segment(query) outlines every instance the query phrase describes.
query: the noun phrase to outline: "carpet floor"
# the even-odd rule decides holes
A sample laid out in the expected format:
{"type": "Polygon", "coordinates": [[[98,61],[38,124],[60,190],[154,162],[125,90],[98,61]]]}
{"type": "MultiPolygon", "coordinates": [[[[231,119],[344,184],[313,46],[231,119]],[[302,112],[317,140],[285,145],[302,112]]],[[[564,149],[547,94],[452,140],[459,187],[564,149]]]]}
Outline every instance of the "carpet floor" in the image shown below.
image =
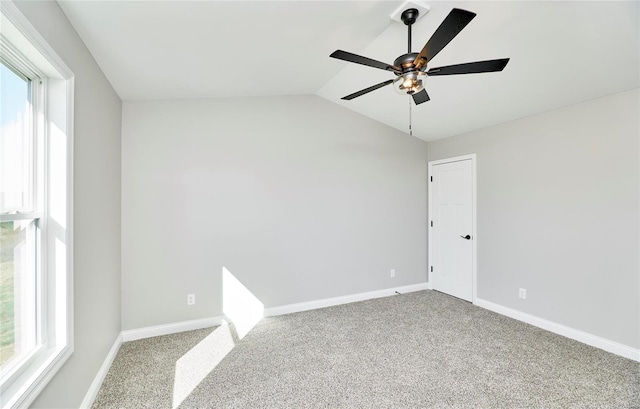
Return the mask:
{"type": "Polygon", "coordinates": [[[481,308],[435,291],[412,293],[263,319],[241,341],[228,325],[129,342],[123,344],[95,400],[93,408],[485,408],[640,408],[640,364],[481,308]]]}

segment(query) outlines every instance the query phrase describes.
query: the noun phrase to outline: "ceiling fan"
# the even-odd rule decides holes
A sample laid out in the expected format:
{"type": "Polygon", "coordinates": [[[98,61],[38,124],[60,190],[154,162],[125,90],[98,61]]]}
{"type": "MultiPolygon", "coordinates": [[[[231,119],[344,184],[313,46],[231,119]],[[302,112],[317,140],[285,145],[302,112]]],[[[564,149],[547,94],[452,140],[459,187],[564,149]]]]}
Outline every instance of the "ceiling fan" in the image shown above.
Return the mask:
{"type": "Polygon", "coordinates": [[[473,62],[432,68],[427,71],[427,64],[477,15],[472,12],[455,8],[450,12],[419,53],[411,52],[411,28],[420,13],[416,8],[410,8],[401,13],[401,19],[408,28],[408,53],[399,56],[392,65],[341,50],[337,50],[330,55],[330,57],[393,72],[397,77],[372,86],[346,96],[340,99],[351,100],[358,97],[393,83],[397,92],[406,95],[411,95],[416,105],[431,100],[423,85],[423,81],[420,77],[425,75],[430,76],[464,74],[503,71],[510,58],[473,62]]]}

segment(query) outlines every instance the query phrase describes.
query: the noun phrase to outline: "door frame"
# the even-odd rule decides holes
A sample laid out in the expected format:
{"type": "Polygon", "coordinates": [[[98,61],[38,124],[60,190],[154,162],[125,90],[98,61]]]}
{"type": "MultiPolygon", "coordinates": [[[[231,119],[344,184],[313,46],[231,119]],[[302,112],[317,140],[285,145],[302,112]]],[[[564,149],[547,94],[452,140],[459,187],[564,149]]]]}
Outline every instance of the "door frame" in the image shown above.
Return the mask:
{"type": "Polygon", "coordinates": [[[427,216],[428,240],[428,258],[429,264],[428,273],[428,287],[433,290],[433,283],[431,274],[432,260],[432,227],[430,226],[432,211],[432,185],[431,178],[433,175],[433,166],[442,164],[467,160],[471,160],[472,182],[472,249],[472,304],[476,304],[477,294],[477,242],[478,238],[477,233],[477,212],[476,201],[477,191],[476,172],[477,166],[475,153],[471,154],[431,161],[428,162],[428,176],[427,180],[428,186],[428,212],[427,216]]]}

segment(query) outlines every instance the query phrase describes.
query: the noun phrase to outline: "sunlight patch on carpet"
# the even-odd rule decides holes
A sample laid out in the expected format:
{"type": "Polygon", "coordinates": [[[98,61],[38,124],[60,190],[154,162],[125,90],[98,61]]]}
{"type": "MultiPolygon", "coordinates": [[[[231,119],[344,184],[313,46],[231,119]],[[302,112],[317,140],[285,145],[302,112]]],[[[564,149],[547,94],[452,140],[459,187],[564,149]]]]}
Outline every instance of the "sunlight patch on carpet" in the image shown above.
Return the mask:
{"type": "Polygon", "coordinates": [[[235,346],[229,325],[225,323],[216,329],[179,359],[176,363],[173,393],[173,409],[177,408],[182,402],[223,359],[235,346]]]}

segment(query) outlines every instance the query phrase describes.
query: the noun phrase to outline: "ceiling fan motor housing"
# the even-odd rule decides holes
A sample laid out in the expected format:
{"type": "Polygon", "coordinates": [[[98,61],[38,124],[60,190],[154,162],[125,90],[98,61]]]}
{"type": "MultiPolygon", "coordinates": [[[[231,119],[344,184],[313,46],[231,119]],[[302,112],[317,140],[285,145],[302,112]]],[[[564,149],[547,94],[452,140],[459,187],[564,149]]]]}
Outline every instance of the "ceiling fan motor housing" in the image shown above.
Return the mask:
{"type": "Polygon", "coordinates": [[[395,59],[394,66],[403,68],[403,72],[413,71],[414,70],[414,61],[419,53],[408,53],[402,55],[395,59]]]}

